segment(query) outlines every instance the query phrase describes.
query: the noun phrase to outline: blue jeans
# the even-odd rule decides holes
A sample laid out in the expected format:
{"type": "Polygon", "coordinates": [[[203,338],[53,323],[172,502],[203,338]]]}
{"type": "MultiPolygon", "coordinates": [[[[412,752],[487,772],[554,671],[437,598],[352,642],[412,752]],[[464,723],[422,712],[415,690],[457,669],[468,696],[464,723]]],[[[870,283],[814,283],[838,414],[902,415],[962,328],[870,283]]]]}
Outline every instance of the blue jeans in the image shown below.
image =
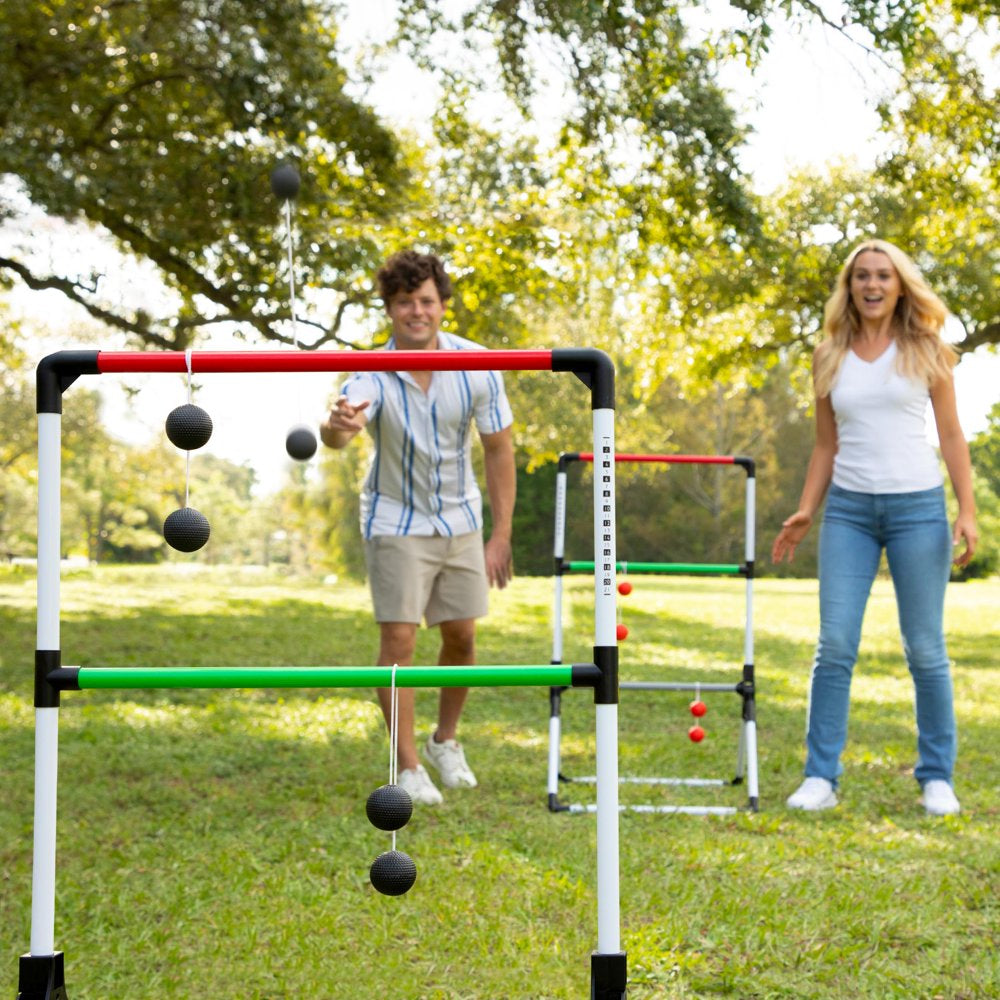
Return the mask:
{"type": "Polygon", "coordinates": [[[952,558],[952,540],[945,510],[943,487],[904,494],[864,494],[830,486],[819,539],[820,633],[812,675],[808,718],[806,776],[824,777],[835,785],[842,770],[840,758],[846,739],[851,678],[857,655],[864,612],[884,547],[895,590],[904,651],[915,689],[918,759],[914,775],[921,785],[934,778],[951,782],[957,743],[950,672],[943,631],[944,596],[952,558]]]}

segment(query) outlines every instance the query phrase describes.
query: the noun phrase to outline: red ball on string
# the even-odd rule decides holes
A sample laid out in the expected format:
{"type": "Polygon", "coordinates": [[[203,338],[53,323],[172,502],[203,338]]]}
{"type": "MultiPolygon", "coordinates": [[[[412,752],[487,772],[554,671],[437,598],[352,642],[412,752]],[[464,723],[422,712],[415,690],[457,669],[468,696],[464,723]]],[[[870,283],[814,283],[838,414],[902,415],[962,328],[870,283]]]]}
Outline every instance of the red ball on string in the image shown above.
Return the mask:
{"type": "Polygon", "coordinates": [[[705,715],[707,711],[707,706],[703,701],[699,700],[691,701],[689,708],[692,715],[699,718],[705,715]]]}
{"type": "Polygon", "coordinates": [[[702,741],[706,735],[704,729],[698,724],[691,726],[688,732],[688,735],[691,741],[697,743],[702,741]]]}
{"type": "Polygon", "coordinates": [[[618,591],[621,595],[626,596],[632,592],[634,586],[629,581],[624,580],[618,584],[618,591]]]}
{"type": "Polygon", "coordinates": [[[616,636],[619,641],[625,639],[628,635],[628,628],[623,624],[618,624],[616,628],[616,636]]]}

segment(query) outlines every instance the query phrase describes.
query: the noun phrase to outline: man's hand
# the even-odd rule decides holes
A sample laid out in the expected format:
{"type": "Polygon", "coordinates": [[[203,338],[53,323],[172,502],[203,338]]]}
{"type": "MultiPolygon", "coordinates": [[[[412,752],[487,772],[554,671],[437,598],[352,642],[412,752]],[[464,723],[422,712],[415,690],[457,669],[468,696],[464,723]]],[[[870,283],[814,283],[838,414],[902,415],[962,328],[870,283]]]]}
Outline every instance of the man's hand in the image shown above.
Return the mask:
{"type": "Polygon", "coordinates": [[[327,419],[320,427],[320,437],[328,447],[340,448],[347,444],[367,424],[367,417],[364,412],[370,404],[367,400],[363,401],[356,405],[350,403],[346,396],[339,396],[327,419]]]}
{"type": "Polygon", "coordinates": [[[513,577],[512,550],[510,542],[503,539],[490,538],[484,545],[485,568],[489,584],[503,590],[513,577]]]}

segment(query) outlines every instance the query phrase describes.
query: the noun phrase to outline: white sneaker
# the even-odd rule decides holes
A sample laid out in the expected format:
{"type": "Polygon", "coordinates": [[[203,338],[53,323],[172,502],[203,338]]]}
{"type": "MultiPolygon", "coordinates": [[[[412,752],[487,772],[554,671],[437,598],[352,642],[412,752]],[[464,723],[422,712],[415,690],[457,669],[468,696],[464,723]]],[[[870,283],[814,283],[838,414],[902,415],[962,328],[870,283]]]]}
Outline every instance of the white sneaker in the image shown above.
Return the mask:
{"type": "Polygon", "coordinates": [[[424,750],[425,756],[438,772],[442,783],[446,788],[477,787],[478,781],[468,765],[461,745],[454,739],[436,742],[432,733],[428,738],[424,750]]]}
{"type": "Polygon", "coordinates": [[[950,784],[943,780],[928,780],[923,787],[922,803],[928,814],[938,816],[959,814],[960,810],[960,805],[950,784]]]}
{"type": "Polygon", "coordinates": [[[424,767],[418,764],[415,768],[402,770],[398,774],[396,783],[409,794],[414,804],[435,805],[443,802],[443,797],[432,781],[424,767]]]}
{"type": "Polygon", "coordinates": [[[815,777],[807,777],[796,791],[786,800],[786,804],[789,808],[810,811],[816,811],[835,807],[838,801],[832,783],[826,779],[815,777]]]}

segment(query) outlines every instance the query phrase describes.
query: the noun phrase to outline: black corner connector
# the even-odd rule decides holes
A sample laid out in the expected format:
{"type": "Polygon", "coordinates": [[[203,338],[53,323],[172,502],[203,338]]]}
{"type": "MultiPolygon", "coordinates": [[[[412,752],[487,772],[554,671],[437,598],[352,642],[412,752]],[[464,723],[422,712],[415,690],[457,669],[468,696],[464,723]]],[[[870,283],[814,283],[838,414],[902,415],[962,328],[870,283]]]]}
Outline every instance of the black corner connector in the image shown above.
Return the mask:
{"type": "Polygon", "coordinates": [[[98,352],[91,350],[59,351],[40,360],[36,370],[36,413],[62,413],[62,393],[82,374],[99,374],[98,352]]]}
{"type": "Polygon", "coordinates": [[[552,371],[571,371],[591,390],[592,400],[592,409],[615,409],[615,370],[610,358],[605,352],[592,348],[568,349],[552,349],[552,371]]]}

